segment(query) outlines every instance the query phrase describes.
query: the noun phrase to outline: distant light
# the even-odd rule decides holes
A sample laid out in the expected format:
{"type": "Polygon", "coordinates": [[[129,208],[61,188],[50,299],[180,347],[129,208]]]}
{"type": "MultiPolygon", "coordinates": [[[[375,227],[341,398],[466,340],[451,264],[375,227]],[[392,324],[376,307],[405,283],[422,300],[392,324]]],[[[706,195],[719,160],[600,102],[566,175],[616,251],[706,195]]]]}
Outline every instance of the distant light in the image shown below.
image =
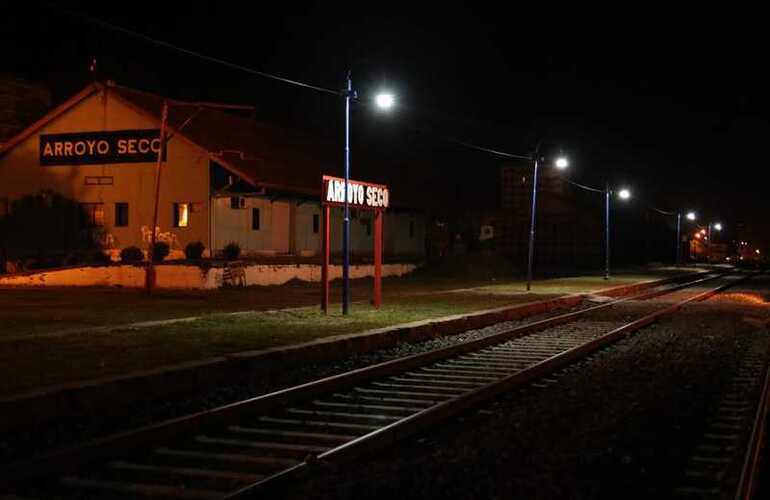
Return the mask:
{"type": "Polygon", "coordinates": [[[760,250],[758,249],[755,250],[756,254],[760,254],[760,250]]]}
{"type": "Polygon", "coordinates": [[[382,109],[389,109],[394,106],[395,100],[394,96],[389,93],[381,93],[377,95],[375,100],[378,107],[382,109]]]}
{"type": "Polygon", "coordinates": [[[722,230],[722,226],[721,223],[717,223],[713,226],[717,231],[721,231],[722,230]]]}
{"type": "Polygon", "coordinates": [[[689,220],[694,221],[696,218],[696,214],[693,212],[689,212],[686,214],[686,218],[689,220]]]}
{"type": "Polygon", "coordinates": [[[706,229],[701,229],[700,232],[701,234],[705,235],[706,233],[706,229]]]}
{"type": "Polygon", "coordinates": [[[696,233],[695,236],[696,238],[700,239],[702,235],[700,233],[696,233]]]}
{"type": "Polygon", "coordinates": [[[732,259],[729,257],[725,257],[726,262],[727,261],[729,261],[732,259]]]}
{"type": "Polygon", "coordinates": [[[558,157],[555,162],[555,166],[560,169],[564,169],[568,167],[569,164],[567,159],[563,157],[558,157]]]}
{"type": "Polygon", "coordinates": [[[618,193],[619,198],[620,198],[624,200],[628,200],[631,196],[631,194],[629,190],[627,189],[621,189],[618,193]]]}

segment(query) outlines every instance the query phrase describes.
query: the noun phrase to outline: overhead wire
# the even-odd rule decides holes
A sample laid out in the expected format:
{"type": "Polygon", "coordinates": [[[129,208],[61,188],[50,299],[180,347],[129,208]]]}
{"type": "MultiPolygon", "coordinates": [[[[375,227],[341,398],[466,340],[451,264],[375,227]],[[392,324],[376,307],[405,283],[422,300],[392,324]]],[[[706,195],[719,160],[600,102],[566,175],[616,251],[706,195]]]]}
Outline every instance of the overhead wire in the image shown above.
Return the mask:
{"type": "MultiPolygon", "coordinates": [[[[154,45],[158,46],[230,68],[288,84],[336,96],[345,96],[346,91],[342,89],[334,89],[317,85],[255,69],[244,65],[208,55],[161,40],[128,28],[111,23],[87,14],[70,10],[45,2],[50,7],[66,15],[98,26],[102,28],[118,32],[154,45]]],[[[455,143],[467,148],[501,157],[531,161],[535,160],[532,155],[522,155],[482,146],[460,139],[433,131],[427,131],[422,127],[413,127],[417,130],[428,133],[446,141],[455,143]]],[[[570,184],[582,189],[594,192],[602,193],[606,191],[578,183],[565,177],[564,180],[570,184]]],[[[650,206],[654,211],[664,215],[676,215],[676,212],[668,212],[650,206]]],[[[354,97],[358,104],[367,105],[354,97]]]]}

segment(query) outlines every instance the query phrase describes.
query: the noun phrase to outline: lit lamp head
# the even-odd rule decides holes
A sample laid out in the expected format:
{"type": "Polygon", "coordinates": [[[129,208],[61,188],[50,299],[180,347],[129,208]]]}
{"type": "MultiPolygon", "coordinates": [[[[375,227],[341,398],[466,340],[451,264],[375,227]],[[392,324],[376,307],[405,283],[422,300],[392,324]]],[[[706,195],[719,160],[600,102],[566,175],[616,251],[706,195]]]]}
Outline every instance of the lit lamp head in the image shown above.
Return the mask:
{"type": "Polygon", "coordinates": [[[623,188],[618,191],[618,197],[623,200],[627,200],[631,198],[631,193],[629,189],[623,188]]]}
{"type": "Polygon", "coordinates": [[[718,231],[721,231],[722,229],[722,224],[720,223],[715,223],[713,226],[714,229],[718,231]]]}
{"type": "Polygon", "coordinates": [[[686,214],[686,218],[691,221],[694,221],[696,218],[696,214],[693,212],[689,212],[686,214]]]}
{"type": "Polygon", "coordinates": [[[569,164],[567,159],[564,157],[560,157],[556,159],[555,164],[556,168],[560,169],[562,170],[567,168],[569,164]]]}
{"type": "Polygon", "coordinates": [[[377,94],[375,98],[375,102],[378,108],[384,110],[388,110],[393,107],[395,103],[395,99],[393,94],[385,92],[377,94]]]}

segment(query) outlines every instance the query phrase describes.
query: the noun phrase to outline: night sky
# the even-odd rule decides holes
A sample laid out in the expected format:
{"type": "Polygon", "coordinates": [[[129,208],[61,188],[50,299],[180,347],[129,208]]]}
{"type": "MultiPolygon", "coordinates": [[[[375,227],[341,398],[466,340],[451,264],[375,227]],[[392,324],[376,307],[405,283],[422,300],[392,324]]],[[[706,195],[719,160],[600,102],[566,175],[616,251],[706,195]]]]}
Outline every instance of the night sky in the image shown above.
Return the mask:
{"type": "MultiPolygon", "coordinates": [[[[768,119],[766,37],[759,12],[694,10],[677,12],[668,7],[624,5],[622,10],[571,11],[560,8],[536,11],[518,6],[504,10],[477,2],[466,4],[371,3],[291,2],[279,9],[258,1],[248,13],[240,3],[220,2],[204,7],[185,2],[180,9],[159,8],[160,3],[122,2],[93,4],[68,2],[66,7],[183,47],[260,70],[326,87],[342,88],[346,71],[351,68],[355,86],[364,100],[383,87],[397,93],[398,110],[384,117],[363,106],[353,110],[353,148],[366,148],[410,166],[400,173],[425,190],[437,189],[437,178],[448,185],[467,187],[462,202],[483,204],[497,195],[497,165],[506,160],[441,139],[449,137],[517,154],[528,154],[540,138],[548,155],[562,151],[572,159],[571,178],[587,184],[622,183],[634,187],[636,207],[653,206],[668,210],[695,208],[704,218],[719,219],[732,228],[739,221],[762,223],[766,217],[766,142],[770,134],[768,119]]],[[[250,75],[150,44],[63,13],[51,5],[30,1],[0,21],[5,49],[4,70],[47,83],[59,102],[92,80],[88,70],[91,57],[98,59],[97,77],[182,99],[246,103],[257,106],[259,117],[317,133],[341,144],[343,108],[340,98],[250,75]]]]}

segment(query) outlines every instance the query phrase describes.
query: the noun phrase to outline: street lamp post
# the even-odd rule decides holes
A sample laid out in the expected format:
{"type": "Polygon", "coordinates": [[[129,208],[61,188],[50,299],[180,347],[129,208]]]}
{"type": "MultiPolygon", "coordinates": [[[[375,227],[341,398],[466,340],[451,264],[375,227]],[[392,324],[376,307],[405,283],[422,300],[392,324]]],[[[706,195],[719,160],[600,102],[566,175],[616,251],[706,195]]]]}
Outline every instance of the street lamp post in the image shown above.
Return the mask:
{"type": "MultiPolygon", "coordinates": [[[[344,154],[345,158],[344,173],[344,203],[343,226],[343,265],[342,276],[343,280],[342,303],[342,312],[344,316],[350,313],[350,282],[349,278],[350,256],[350,209],[349,205],[350,159],[350,107],[351,99],[356,100],[358,97],[357,92],[353,90],[352,86],[351,71],[347,72],[346,87],[342,94],[345,98],[345,141],[344,154]]],[[[376,96],[375,101],[377,107],[384,110],[388,110],[394,106],[395,100],[393,94],[387,93],[381,93],[376,96]]]]}
{"type": "Polygon", "coordinates": [[[675,262],[678,267],[681,263],[681,211],[675,215],[677,215],[677,225],[676,238],[675,251],[676,249],[675,262]]]}
{"type": "Polygon", "coordinates": [[[343,315],[349,314],[350,302],[349,266],[350,250],[349,187],[350,155],[350,100],[356,96],[352,88],[351,74],[348,70],[347,79],[345,94],[345,147],[344,152],[345,156],[344,175],[344,197],[343,230],[343,265],[342,276],[343,280],[342,305],[342,311],[343,315]]]}
{"type": "Polygon", "coordinates": [[[529,239],[528,250],[528,261],[527,284],[527,291],[531,291],[531,283],[533,275],[534,240],[535,234],[536,207],[538,172],[538,167],[539,163],[538,152],[536,151],[534,162],[533,185],[532,196],[531,219],[529,239]]]}
{"type": "Polygon", "coordinates": [[[710,221],[708,225],[707,238],[708,259],[710,262],[712,255],[712,250],[711,252],[713,242],[712,239],[712,228],[718,231],[722,231],[722,224],[718,222],[715,223],[710,221]]]}
{"type": "MultiPolygon", "coordinates": [[[[613,192],[611,190],[607,182],[605,192],[605,275],[604,279],[607,280],[610,278],[610,199],[613,192]]],[[[618,197],[623,200],[628,200],[632,195],[628,189],[623,188],[618,191],[618,197]]]]}
{"type": "MultiPolygon", "coordinates": [[[[537,191],[539,159],[539,151],[540,143],[535,149],[534,160],[534,169],[533,178],[532,197],[531,218],[529,239],[528,252],[527,291],[531,291],[531,284],[533,277],[534,244],[535,234],[536,210],[537,191]]],[[[560,169],[565,169],[568,165],[566,158],[561,157],[556,160],[555,166],[560,169]]]]}

